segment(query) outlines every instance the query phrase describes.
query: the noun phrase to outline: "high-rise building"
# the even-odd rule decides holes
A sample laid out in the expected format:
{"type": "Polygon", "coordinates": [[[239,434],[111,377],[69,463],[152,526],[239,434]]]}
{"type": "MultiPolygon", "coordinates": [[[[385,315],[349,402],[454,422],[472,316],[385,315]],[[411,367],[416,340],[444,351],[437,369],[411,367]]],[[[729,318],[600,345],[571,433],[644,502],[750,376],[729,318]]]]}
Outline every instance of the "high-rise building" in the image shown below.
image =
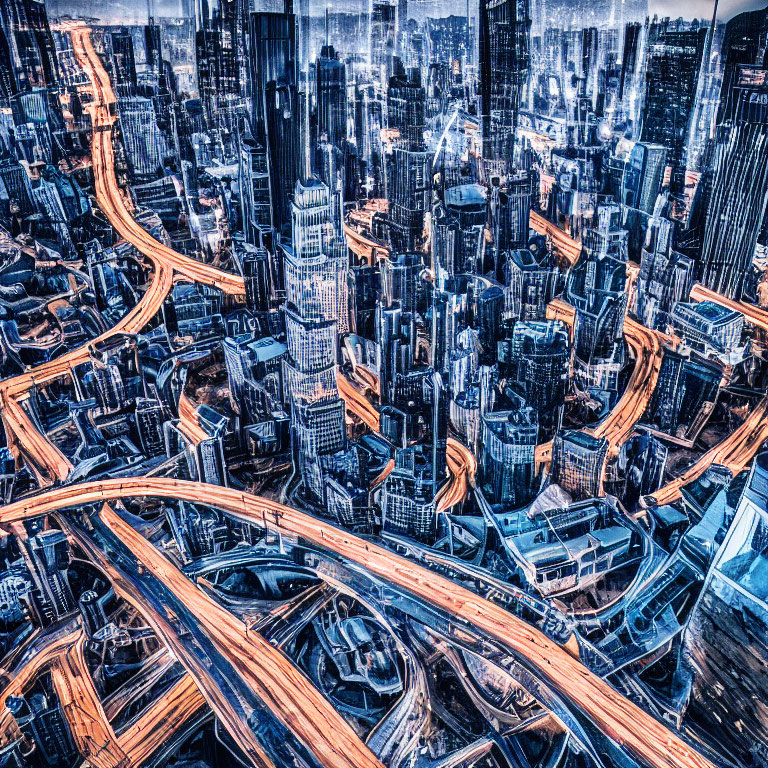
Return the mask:
{"type": "Polygon", "coordinates": [[[142,449],[146,457],[154,457],[164,454],[165,445],[163,427],[166,416],[163,404],[158,399],[144,398],[137,398],[135,410],[135,421],[142,449]]]}
{"type": "Polygon", "coordinates": [[[725,95],[715,142],[711,188],[705,222],[702,249],[702,283],[729,298],[740,298],[750,270],[768,206],[768,69],[741,65],[730,83],[729,93],[725,95]]]}
{"type": "Polygon", "coordinates": [[[504,176],[513,166],[513,154],[518,115],[522,92],[527,78],[530,60],[529,41],[530,18],[527,0],[479,0],[479,74],[483,163],[488,177],[495,175],[504,176]]]}
{"type": "Polygon", "coordinates": [[[548,249],[539,249],[535,252],[529,249],[509,251],[504,268],[506,288],[506,309],[513,318],[526,321],[531,320],[544,320],[546,316],[546,306],[556,295],[560,281],[560,271],[555,258],[548,249]]]}
{"type": "Polygon", "coordinates": [[[346,67],[339,60],[333,47],[329,45],[324,45],[316,64],[317,132],[318,141],[325,134],[329,143],[338,147],[346,140],[347,136],[346,67]]]}
{"type": "Polygon", "coordinates": [[[672,21],[666,19],[651,24],[648,35],[646,87],[641,138],[642,142],[662,145],[668,149],[667,162],[672,168],[670,187],[673,194],[680,195],[683,191],[686,166],[686,148],[697,89],[698,78],[708,29],[695,22],[672,21]]]}
{"type": "Polygon", "coordinates": [[[483,415],[481,436],[482,448],[480,462],[482,477],[481,486],[490,502],[507,505],[511,508],[523,506],[531,501],[537,489],[534,483],[536,474],[535,449],[538,439],[538,422],[536,410],[520,402],[518,409],[490,412],[483,415]]]}
{"type": "Polygon", "coordinates": [[[66,764],[77,754],[71,733],[59,704],[50,702],[44,693],[36,692],[28,696],[9,696],[6,704],[19,729],[29,742],[35,746],[35,752],[41,764],[50,768],[66,764]]]}
{"type": "Polygon", "coordinates": [[[675,303],[688,297],[693,282],[695,265],[692,259],[675,250],[675,224],[658,209],[648,224],[645,243],[641,252],[640,267],[637,281],[636,313],[646,327],[658,330],[664,330],[669,320],[669,315],[675,303]]]}
{"type": "Polygon", "coordinates": [[[292,413],[296,451],[306,493],[314,501],[321,499],[323,491],[322,456],[340,450],[345,444],[345,405],[338,395],[336,383],[337,335],[347,329],[347,293],[346,246],[340,235],[340,225],[331,218],[332,207],[328,186],[314,178],[296,185],[292,205],[292,244],[283,246],[286,295],[286,335],[288,354],[285,363],[285,382],[292,413]]]}
{"type": "Polygon", "coordinates": [[[168,151],[166,140],[158,125],[157,116],[152,100],[137,95],[118,99],[118,112],[126,153],[132,174],[137,181],[148,181],[162,175],[163,163],[168,151]]]}
{"type": "Polygon", "coordinates": [[[299,177],[299,143],[300,109],[297,87],[296,20],[293,13],[279,13],[261,12],[251,14],[250,33],[251,50],[250,57],[250,81],[251,115],[254,140],[266,149],[270,188],[270,210],[272,214],[272,227],[278,232],[287,232],[291,221],[290,196],[299,177]]]}
{"type": "Polygon", "coordinates": [[[424,143],[425,113],[425,93],[418,70],[412,70],[408,76],[402,74],[394,75],[390,80],[387,92],[387,106],[388,126],[396,137],[389,171],[389,218],[391,247],[396,252],[416,251],[422,248],[425,238],[425,219],[430,206],[431,181],[430,177],[431,157],[424,143]]]}
{"type": "Polygon", "coordinates": [[[382,525],[383,529],[390,533],[407,536],[429,543],[434,541],[436,530],[436,511],[435,496],[436,486],[431,475],[431,462],[418,446],[397,450],[395,457],[395,465],[384,482],[381,495],[382,525]]]}
{"type": "Polygon", "coordinates": [[[611,256],[602,254],[598,251],[583,260],[568,276],[565,295],[568,301],[575,309],[574,348],[576,357],[587,365],[613,357],[621,340],[627,297],[625,289],[626,281],[626,263],[611,256]]]}
{"type": "Polygon", "coordinates": [[[553,440],[551,482],[559,485],[577,501],[601,495],[603,475],[608,448],[608,441],[603,438],[596,438],[585,431],[567,430],[558,433],[553,440]]]}
{"type": "Polygon", "coordinates": [[[58,63],[53,37],[50,29],[45,2],[41,0],[5,0],[0,6],[2,10],[3,26],[6,30],[6,39],[9,46],[17,78],[22,90],[27,90],[41,87],[52,88],[56,86],[59,80],[58,63]]]}
{"type": "Polygon", "coordinates": [[[657,197],[661,189],[667,160],[667,147],[659,144],[652,144],[637,142],[633,147],[625,165],[622,182],[621,195],[623,204],[649,214],[653,213],[657,197]]]}
{"type": "Polygon", "coordinates": [[[510,371],[509,383],[523,398],[526,404],[536,411],[540,427],[549,430],[559,430],[564,406],[569,370],[570,347],[568,330],[558,321],[522,321],[515,324],[512,336],[507,364],[510,371]]]}
{"type": "Polygon", "coordinates": [[[657,384],[642,420],[646,424],[660,432],[688,442],[694,439],[710,415],[717,399],[723,369],[719,364],[705,360],[692,351],[680,352],[665,348],[657,384]]]}
{"type": "Polygon", "coordinates": [[[42,626],[46,626],[74,611],[76,606],[67,575],[70,558],[68,539],[62,531],[51,529],[32,536],[24,544],[24,555],[34,587],[34,606],[38,620],[42,626]]]}
{"type": "Polygon", "coordinates": [[[214,129],[233,132],[236,126],[235,117],[238,98],[247,96],[248,79],[247,74],[247,38],[249,5],[247,0],[203,0],[195,3],[195,58],[197,69],[197,84],[207,124],[214,129]]]}
{"type": "Polygon", "coordinates": [[[129,29],[124,28],[110,34],[114,67],[115,86],[119,92],[128,95],[131,87],[135,88],[137,84],[137,76],[133,38],[129,29]]]}

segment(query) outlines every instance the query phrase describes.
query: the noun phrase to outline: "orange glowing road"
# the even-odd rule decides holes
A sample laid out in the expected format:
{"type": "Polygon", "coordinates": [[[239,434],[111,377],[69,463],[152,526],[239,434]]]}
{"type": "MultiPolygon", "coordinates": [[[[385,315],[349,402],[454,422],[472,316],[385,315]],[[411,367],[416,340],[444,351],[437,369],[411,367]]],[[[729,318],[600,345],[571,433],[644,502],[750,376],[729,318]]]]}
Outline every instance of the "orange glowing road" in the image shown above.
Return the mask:
{"type": "Polygon", "coordinates": [[[746,468],[760,448],[764,441],[768,439],[768,395],[765,395],[741,425],[722,441],[705,453],[683,473],[665,486],[643,500],[644,506],[668,504],[681,498],[681,488],[696,480],[713,464],[724,465],[734,476],[746,468]]]}
{"type": "MultiPolygon", "coordinates": [[[[651,330],[629,317],[624,318],[624,337],[635,354],[635,366],[622,396],[608,415],[597,425],[588,431],[596,437],[608,440],[608,456],[615,455],[622,444],[628,439],[635,425],[645,411],[656,387],[663,358],[663,341],[671,339],[663,334],[651,330]]],[[[575,309],[561,299],[554,299],[547,307],[547,319],[559,320],[572,328],[575,320],[575,309]]],[[[551,460],[551,442],[537,447],[537,460],[551,460]]]]}
{"type": "Polygon", "coordinates": [[[200,714],[206,707],[205,700],[189,674],[185,674],[138,718],[118,739],[119,746],[127,755],[131,765],[139,765],[145,762],[178,731],[200,714]]]}
{"type": "MultiPolygon", "coordinates": [[[[383,768],[382,764],[308,678],[287,656],[256,633],[249,632],[245,624],[194,584],[142,535],[104,503],[100,512],[100,519],[130,551],[140,564],[179,599],[194,616],[200,628],[221,655],[229,661],[245,683],[288,729],[293,732],[320,764],[329,768],[383,768]]],[[[222,695],[207,669],[186,651],[184,641],[166,618],[151,610],[144,600],[106,557],[102,556],[97,561],[109,577],[117,593],[138,610],[184,665],[208,703],[249,759],[257,766],[270,767],[274,765],[263,748],[255,731],[233,709],[226,696],[222,695]]],[[[62,520],[63,525],[89,555],[95,555],[91,547],[79,538],[75,529],[62,520]]],[[[41,500],[57,492],[52,491],[34,499],[41,500]]],[[[140,486],[147,480],[138,480],[140,486]]],[[[70,494],[77,486],[69,488],[70,494]]]]}
{"type": "Polygon", "coordinates": [[[741,313],[750,324],[764,331],[768,331],[768,310],[755,305],[729,299],[714,291],[702,285],[697,283],[692,289],[690,293],[690,300],[700,302],[709,301],[720,305],[728,309],[741,313]]]}
{"type": "MultiPolygon", "coordinates": [[[[449,436],[447,443],[447,461],[450,478],[446,484],[442,486],[436,497],[438,511],[444,511],[465,500],[470,487],[474,485],[477,466],[476,459],[470,450],[459,441],[449,436]]],[[[340,397],[345,400],[348,410],[354,414],[373,431],[378,432],[380,428],[379,412],[373,404],[340,372],[337,376],[337,384],[340,397]]],[[[384,479],[384,475],[377,479],[377,483],[384,479]]],[[[369,372],[370,377],[376,376],[369,372]]]]}
{"type": "Polygon", "coordinates": [[[79,753],[95,768],[129,768],[130,760],[119,744],[113,730],[107,720],[92,677],[85,661],[84,648],[86,640],[85,633],[81,629],[76,640],[53,663],[50,670],[52,682],[79,753]]]}
{"type": "Polygon", "coordinates": [[[109,768],[113,766],[136,766],[145,762],[153,753],[205,707],[205,701],[188,675],[181,678],[117,737],[109,724],[84,658],[85,635],[81,625],[72,623],[70,630],[65,629],[50,638],[41,637],[32,640],[26,651],[26,659],[12,671],[10,681],[0,695],[0,749],[19,737],[14,719],[4,705],[8,697],[21,695],[41,674],[48,671],[79,752],[95,768],[109,768]]]}
{"type": "Polygon", "coordinates": [[[580,258],[582,248],[581,244],[551,222],[534,211],[531,211],[529,223],[531,228],[539,234],[546,236],[551,245],[552,252],[557,256],[568,266],[574,266],[580,258]]]}
{"type": "MultiPolygon", "coordinates": [[[[629,701],[560,646],[521,619],[459,585],[380,546],[290,507],[230,488],[163,478],[109,479],[70,487],[58,487],[31,498],[0,508],[0,524],[112,499],[141,496],[171,498],[214,506],[250,523],[274,528],[303,539],[366,568],[370,572],[469,623],[526,660],[537,676],[574,707],[582,710],[603,732],[646,764],[655,768],[715,768],[711,763],[660,722],[629,701]]],[[[266,643],[257,650],[252,634],[245,637],[239,621],[195,587],[152,546],[113,512],[102,510],[102,518],[147,567],[201,616],[206,630],[240,659],[242,672],[259,691],[266,687],[265,695],[276,696],[275,711],[290,708],[293,732],[307,734],[306,727],[323,731],[322,741],[314,744],[316,749],[330,749],[329,764],[360,767],[372,764],[347,752],[341,757],[336,750],[346,750],[344,726],[337,734],[335,719],[318,726],[297,723],[298,714],[306,715],[304,696],[319,698],[320,713],[328,706],[310,683],[284,658],[267,655],[278,651],[266,643]],[[283,697],[286,686],[297,699],[283,697]]]]}
{"type": "Polygon", "coordinates": [[[198,416],[193,404],[183,391],[179,398],[178,407],[179,427],[182,432],[192,443],[197,444],[209,438],[208,434],[199,423],[198,416]]]}
{"type": "Polygon", "coordinates": [[[17,453],[25,456],[35,471],[41,485],[49,485],[57,480],[65,480],[73,468],[71,463],[36,427],[19,402],[33,386],[40,386],[70,373],[74,367],[90,359],[90,347],[122,333],[132,334],[140,332],[157,313],[177,277],[216,287],[226,293],[239,296],[246,293],[242,277],[227,273],[178,253],[156,240],[133,219],[118,186],[114,171],[114,155],[111,129],[114,122],[109,107],[115,100],[107,74],[92,45],[90,28],[80,25],[70,25],[75,55],[81,67],[91,80],[95,99],[87,108],[93,125],[92,156],[96,196],[99,206],[117,232],[150,260],[154,268],[153,280],[137,305],[113,328],[87,344],[30,371],[0,383],[0,406],[9,443],[17,453]]]}
{"type": "Polygon", "coordinates": [[[91,80],[95,98],[94,102],[86,106],[91,117],[93,129],[92,160],[99,206],[118,233],[155,264],[162,263],[169,265],[180,275],[191,281],[216,287],[228,294],[245,295],[244,279],[181,254],[156,240],[133,219],[120,192],[115,175],[111,128],[115,120],[110,113],[110,105],[116,102],[108,76],[92,44],[90,28],[75,25],[71,30],[74,53],[79,65],[91,80]]]}

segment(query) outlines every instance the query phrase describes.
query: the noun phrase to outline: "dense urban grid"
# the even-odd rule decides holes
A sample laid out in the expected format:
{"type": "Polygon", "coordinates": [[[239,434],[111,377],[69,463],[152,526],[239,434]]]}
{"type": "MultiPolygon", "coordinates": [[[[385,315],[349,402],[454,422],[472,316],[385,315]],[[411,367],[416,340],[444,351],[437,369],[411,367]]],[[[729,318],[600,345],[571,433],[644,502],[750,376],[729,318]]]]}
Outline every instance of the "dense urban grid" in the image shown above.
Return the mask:
{"type": "Polygon", "coordinates": [[[669,18],[644,0],[201,0],[0,0],[0,768],[768,768],[768,9],[748,0],[700,18],[669,18]]]}

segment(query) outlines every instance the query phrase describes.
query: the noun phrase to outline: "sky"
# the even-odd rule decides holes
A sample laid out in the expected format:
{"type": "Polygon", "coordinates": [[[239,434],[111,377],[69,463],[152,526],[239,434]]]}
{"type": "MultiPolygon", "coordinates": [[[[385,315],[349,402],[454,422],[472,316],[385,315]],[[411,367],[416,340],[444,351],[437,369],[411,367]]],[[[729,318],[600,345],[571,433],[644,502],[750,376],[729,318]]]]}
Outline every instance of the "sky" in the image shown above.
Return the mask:
{"type": "MultiPolygon", "coordinates": [[[[681,15],[687,18],[710,18],[712,14],[713,4],[712,0],[649,0],[649,8],[651,15],[676,17],[681,15]]],[[[718,10],[718,19],[726,20],[735,15],[744,11],[762,8],[768,5],[768,0],[720,0],[718,10]]]]}

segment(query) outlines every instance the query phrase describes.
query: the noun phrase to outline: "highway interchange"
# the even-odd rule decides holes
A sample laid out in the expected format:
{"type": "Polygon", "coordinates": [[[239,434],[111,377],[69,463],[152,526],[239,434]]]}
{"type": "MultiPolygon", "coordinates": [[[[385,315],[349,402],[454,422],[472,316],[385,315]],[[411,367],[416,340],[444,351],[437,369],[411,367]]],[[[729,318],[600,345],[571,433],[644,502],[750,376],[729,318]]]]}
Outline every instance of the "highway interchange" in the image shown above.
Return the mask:
{"type": "MultiPolygon", "coordinates": [[[[248,711],[268,710],[282,726],[296,750],[314,764],[337,768],[380,768],[381,763],[303,673],[285,656],[203,592],[108,504],[117,500],[137,497],[170,498],[213,506],[249,524],[277,530],[362,567],[400,589],[455,616],[523,660],[547,686],[571,708],[585,714],[607,736],[643,764],[668,768],[702,768],[713,765],[679,736],[625,698],[580,663],[572,654],[503,608],[385,548],[290,507],[228,488],[160,478],[116,479],[64,486],[73,465],[37,428],[23,404],[31,388],[65,376],[91,355],[87,345],[0,384],[0,408],[10,441],[50,489],[0,509],[0,524],[6,526],[36,517],[54,514],[80,548],[89,552],[110,577],[117,591],[140,611],[184,667],[187,673],[127,730],[117,735],[111,727],[83,659],[83,630],[76,621],[56,635],[35,638],[1,694],[3,700],[21,690],[43,670],[49,670],[81,755],[96,768],[141,764],[186,724],[210,707],[246,755],[257,765],[272,766],[274,761],[247,719],[248,711]],[[182,606],[191,619],[189,629],[233,677],[229,680],[252,705],[236,707],[222,686],[222,676],[211,670],[162,612],[172,606],[180,614],[182,606]],[[135,559],[135,571],[115,565],[97,542],[61,512],[99,504],[98,523],[105,536],[122,545],[121,558],[135,559]],[[165,595],[160,607],[151,601],[147,578],[165,595]]],[[[115,121],[110,106],[116,100],[86,26],[70,26],[76,58],[92,83],[93,100],[88,109],[94,126],[92,148],[97,203],[115,229],[152,264],[153,276],[141,300],[118,325],[96,341],[141,331],[155,315],[177,279],[198,282],[236,296],[244,294],[243,279],[183,256],[154,239],[134,220],[115,176],[111,129],[115,121]]],[[[656,385],[663,353],[662,338],[628,318],[624,334],[635,355],[635,367],[623,396],[608,417],[591,431],[607,439],[613,452],[630,436],[656,385]]],[[[652,495],[658,504],[679,499],[681,487],[697,478],[713,463],[723,464],[735,474],[747,465],[768,435],[768,400],[764,399],[737,430],[699,459],[684,474],[652,495]]],[[[439,509],[449,509],[464,499],[475,478],[476,458],[457,440],[448,440],[450,479],[438,496],[439,509]]],[[[349,380],[339,376],[339,390],[350,410],[372,429],[378,429],[378,410],[349,380]]],[[[556,241],[566,260],[577,258],[572,243],[544,220],[534,227],[556,241]]],[[[205,439],[187,400],[179,406],[190,439],[205,439]]],[[[550,313],[568,322],[571,308],[556,301],[550,313]]],[[[13,725],[4,711],[0,724],[3,739],[12,738],[13,725]]],[[[746,319],[762,328],[766,317],[742,306],[746,319]]],[[[547,462],[549,446],[540,446],[536,458],[547,462]]],[[[717,299],[701,290],[695,298],[717,299]]]]}

